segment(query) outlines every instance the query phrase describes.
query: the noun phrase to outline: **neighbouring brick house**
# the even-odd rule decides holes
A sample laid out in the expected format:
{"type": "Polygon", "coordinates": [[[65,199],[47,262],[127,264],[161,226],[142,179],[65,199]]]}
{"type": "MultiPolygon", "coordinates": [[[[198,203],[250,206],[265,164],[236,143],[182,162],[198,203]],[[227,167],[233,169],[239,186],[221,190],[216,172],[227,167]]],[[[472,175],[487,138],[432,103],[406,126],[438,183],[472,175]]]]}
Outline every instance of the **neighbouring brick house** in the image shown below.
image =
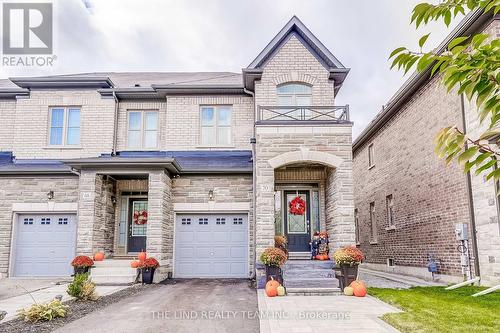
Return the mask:
{"type": "MultiPolygon", "coordinates": [[[[462,280],[461,257],[456,247],[461,243],[456,239],[455,224],[462,223],[468,225],[471,255],[472,259],[472,270],[479,274],[484,284],[498,284],[500,280],[500,228],[498,199],[495,194],[495,185],[492,180],[486,181],[485,177],[465,174],[460,166],[452,162],[448,167],[434,153],[433,139],[441,128],[454,125],[464,129],[473,136],[479,132],[476,108],[463,101],[455,90],[447,93],[440,76],[429,79],[429,71],[412,76],[353,143],[356,235],[358,245],[366,255],[366,266],[374,269],[426,277],[431,277],[427,267],[430,254],[438,263],[438,273],[441,279],[448,281],[462,280]],[[474,233],[478,241],[474,245],[474,233]]],[[[468,35],[483,30],[496,38],[500,37],[500,25],[497,17],[474,12],[469,14],[440,46],[441,51],[455,37],[468,35]]]]}
{"type": "Polygon", "coordinates": [[[354,243],[354,200],[353,196],[351,123],[347,106],[335,106],[335,99],[348,71],[295,16],[242,73],[93,73],[39,77],[12,78],[0,82],[0,192],[0,276],[45,276],[70,274],[69,260],[76,254],[90,255],[103,250],[108,258],[130,258],[142,250],[159,259],[161,266],[157,279],[172,275],[176,277],[249,277],[254,275],[256,259],[265,248],[274,245],[274,234],[286,234],[290,241],[290,250],[300,256],[309,251],[311,232],[327,229],[332,236],[331,247],[354,243]],[[306,202],[306,215],[291,215],[288,211],[289,202],[297,196],[306,202]]]}

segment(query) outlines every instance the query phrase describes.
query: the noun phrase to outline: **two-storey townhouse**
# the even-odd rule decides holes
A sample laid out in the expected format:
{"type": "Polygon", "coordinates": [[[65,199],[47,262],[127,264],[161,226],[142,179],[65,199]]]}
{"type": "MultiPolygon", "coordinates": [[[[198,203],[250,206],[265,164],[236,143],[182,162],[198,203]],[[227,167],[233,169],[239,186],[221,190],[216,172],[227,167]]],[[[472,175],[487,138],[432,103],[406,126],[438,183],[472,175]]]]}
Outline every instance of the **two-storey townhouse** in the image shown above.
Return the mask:
{"type": "Polygon", "coordinates": [[[0,134],[0,276],[62,276],[71,274],[69,263],[75,254],[91,255],[97,251],[104,251],[108,261],[132,257],[142,250],[161,261],[157,280],[167,277],[231,277],[246,278],[254,276],[258,256],[266,247],[274,245],[274,235],[283,233],[290,240],[290,252],[300,255],[308,252],[312,232],[323,230],[330,232],[332,249],[354,242],[354,207],[352,173],[351,124],[347,106],[335,106],[335,99],[348,71],[304,25],[294,16],[249,66],[240,73],[221,72],[185,73],[99,73],[3,79],[0,89],[0,117],[3,123],[0,134]],[[290,201],[298,196],[305,202],[305,215],[292,215],[289,210],[290,201]]]}
{"type": "MultiPolygon", "coordinates": [[[[449,166],[434,153],[434,138],[440,129],[447,126],[455,126],[464,130],[473,137],[477,137],[480,129],[477,110],[454,90],[448,93],[441,81],[441,76],[429,77],[430,70],[411,76],[383,109],[353,143],[355,188],[355,204],[356,242],[366,255],[365,267],[432,279],[429,267],[431,260],[437,263],[437,271],[434,277],[449,282],[459,281],[470,276],[480,276],[483,284],[498,284],[500,280],[500,243],[499,200],[495,193],[496,184],[483,175],[477,176],[472,172],[464,175],[462,167],[452,162],[449,166]],[[468,252],[462,245],[455,232],[457,224],[466,224],[468,236],[468,252]]],[[[453,38],[470,35],[483,31],[495,38],[500,37],[500,25],[497,17],[477,11],[469,14],[450,34],[437,49],[441,53],[453,38]]]]}

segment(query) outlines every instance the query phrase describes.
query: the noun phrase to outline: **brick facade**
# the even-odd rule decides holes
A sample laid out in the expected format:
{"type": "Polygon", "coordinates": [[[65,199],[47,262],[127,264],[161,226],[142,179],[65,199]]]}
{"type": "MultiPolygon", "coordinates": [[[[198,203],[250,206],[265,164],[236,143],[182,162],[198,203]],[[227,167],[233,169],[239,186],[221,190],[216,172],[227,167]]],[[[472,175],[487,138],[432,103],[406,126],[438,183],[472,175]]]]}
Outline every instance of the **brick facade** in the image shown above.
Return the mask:
{"type": "MultiPolygon", "coordinates": [[[[462,271],[455,233],[455,223],[468,224],[471,256],[476,256],[473,251],[470,207],[467,177],[460,166],[453,162],[448,166],[434,154],[434,137],[441,128],[454,125],[463,128],[461,98],[454,89],[449,94],[441,83],[441,77],[435,77],[427,82],[419,89],[371,136],[354,150],[355,203],[358,219],[359,247],[366,253],[366,265],[374,268],[430,278],[430,274],[427,270],[428,256],[432,255],[438,262],[438,276],[447,281],[458,281],[462,279],[462,271]],[[395,227],[389,227],[386,201],[389,195],[393,196],[395,227]],[[375,207],[373,217],[376,227],[376,238],[371,237],[370,206],[373,202],[375,207]],[[373,146],[374,166],[369,168],[368,145],[373,146]],[[394,259],[395,267],[387,267],[388,258],[394,259]]],[[[484,175],[476,176],[472,173],[471,194],[477,233],[478,259],[482,284],[497,284],[500,280],[500,226],[498,220],[497,200],[493,182],[485,180],[484,175]]],[[[477,110],[466,102],[465,107],[467,132],[473,137],[478,135],[477,110]]],[[[499,26],[498,21],[493,21],[485,30],[498,35],[499,26]]],[[[470,263],[474,271],[474,262],[470,263]]]]}

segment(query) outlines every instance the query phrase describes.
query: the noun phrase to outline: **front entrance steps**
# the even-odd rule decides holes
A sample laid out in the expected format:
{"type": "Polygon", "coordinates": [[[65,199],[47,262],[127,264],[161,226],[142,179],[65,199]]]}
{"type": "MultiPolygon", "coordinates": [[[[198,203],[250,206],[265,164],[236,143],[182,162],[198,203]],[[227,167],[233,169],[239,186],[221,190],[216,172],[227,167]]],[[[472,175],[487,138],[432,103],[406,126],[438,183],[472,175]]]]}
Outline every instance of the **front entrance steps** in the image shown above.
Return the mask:
{"type": "Polygon", "coordinates": [[[91,280],[97,285],[130,285],[134,283],[136,279],[137,275],[137,269],[130,267],[131,260],[127,259],[106,259],[102,261],[95,261],[94,266],[91,270],[91,280]]]}
{"type": "Polygon", "coordinates": [[[340,295],[341,291],[339,287],[339,282],[336,278],[333,270],[334,264],[331,260],[326,261],[308,260],[288,260],[282,268],[284,283],[288,295],[327,296],[340,295]]]}

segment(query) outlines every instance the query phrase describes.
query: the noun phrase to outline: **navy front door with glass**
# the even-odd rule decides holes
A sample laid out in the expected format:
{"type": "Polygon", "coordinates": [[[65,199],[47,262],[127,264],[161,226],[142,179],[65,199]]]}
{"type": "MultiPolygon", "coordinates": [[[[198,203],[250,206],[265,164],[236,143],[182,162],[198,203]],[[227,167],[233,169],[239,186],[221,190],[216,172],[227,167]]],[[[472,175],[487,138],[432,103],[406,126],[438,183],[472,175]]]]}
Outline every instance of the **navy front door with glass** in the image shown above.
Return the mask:
{"type": "Polygon", "coordinates": [[[128,232],[128,252],[140,252],[146,250],[146,241],[147,221],[148,203],[147,198],[130,198],[129,201],[128,224],[129,225],[128,232]]]}
{"type": "Polygon", "coordinates": [[[284,222],[284,228],[285,234],[288,240],[288,248],[289,252],[306,252],[310,250],[310,204],[309,191],[284,191],[284,203],[285,207],[284,222]],[[290,210],[290,202],[299,196],[305,203],[305,210],[303,214],[293,214],[290,210]]]}

